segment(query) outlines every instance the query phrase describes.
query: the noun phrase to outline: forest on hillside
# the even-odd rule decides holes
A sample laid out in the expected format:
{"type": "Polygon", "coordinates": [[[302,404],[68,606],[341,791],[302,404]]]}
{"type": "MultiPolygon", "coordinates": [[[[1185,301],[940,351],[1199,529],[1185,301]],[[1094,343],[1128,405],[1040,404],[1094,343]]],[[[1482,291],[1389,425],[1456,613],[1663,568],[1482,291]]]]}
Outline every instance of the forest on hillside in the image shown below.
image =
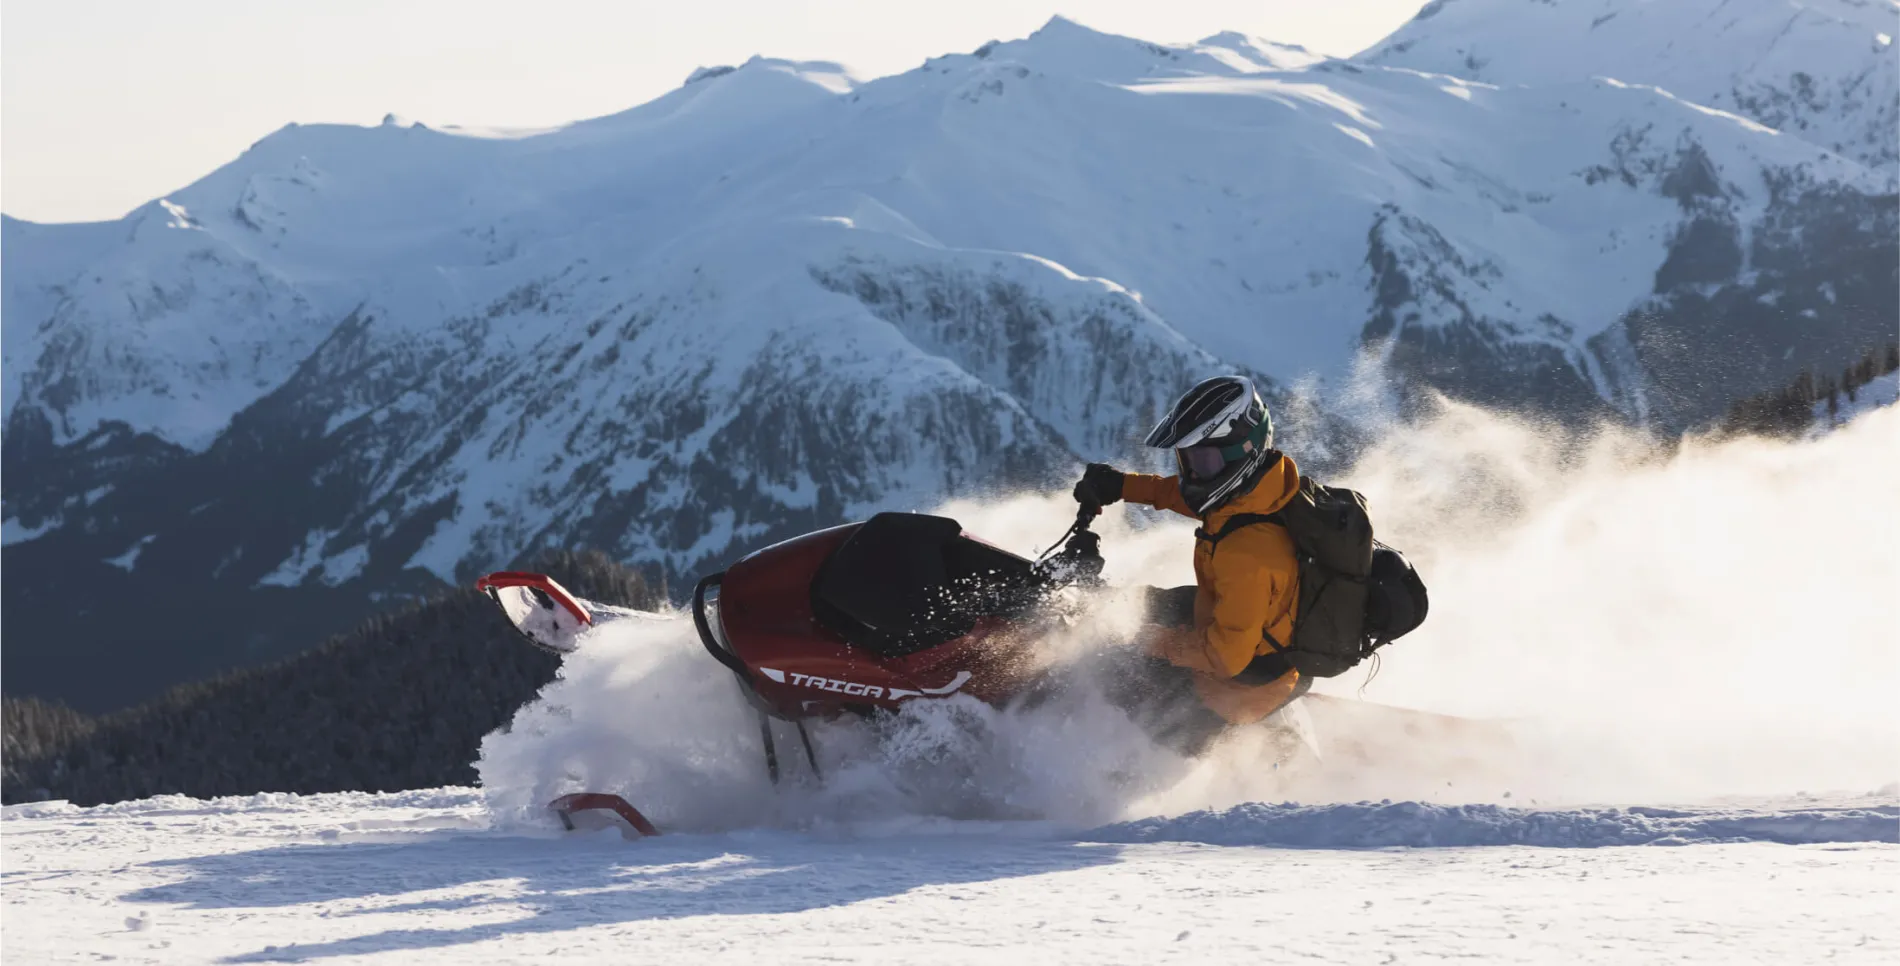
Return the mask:
{"type": "MultiPolygon", "coordinates": [[[[289,659],[173,688],[155,699],[113,714],[90,716],[39,698],[0,698],[0,800],[7,804],[59,798],[85,805],[176,793],[200,798],[270,792],[385,791],[475,783],[474,763],[482,736],[507,725],[515,711],[554,678],[560,659],[527,645],[484,594],[464,587],[390,612],[289,659]]],[[[663,607],[663,596],[637,573],[596,552],[559,552],[530,562],[587,600],[641,608],[663,607]]]]}
{"type": "Polygon", "coordinates": [[[1847,364],[1838,375],[1804,370],[1791,384],[1778,390],[1743,398],[1731,404],[1721,425],[1722,431],[1784,437],[1797,437],[1814,427],[1817,406],[1825,405],[1829,417],[1838,416],[1843,402],[1855,404],[1860,389],[1875,379],[1900,369],[1900,341],[1883,347],[1869,348],[1857,359],[1847,364]]]}

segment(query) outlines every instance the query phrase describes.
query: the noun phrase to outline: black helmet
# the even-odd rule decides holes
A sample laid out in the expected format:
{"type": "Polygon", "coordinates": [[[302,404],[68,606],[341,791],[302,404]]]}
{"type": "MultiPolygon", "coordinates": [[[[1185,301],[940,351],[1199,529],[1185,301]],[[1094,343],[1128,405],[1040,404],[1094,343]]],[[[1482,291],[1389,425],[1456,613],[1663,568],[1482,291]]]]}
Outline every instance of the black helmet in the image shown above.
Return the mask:
{"type": "Polygon", "coordinates": [[[1175,449],[1182,495],[1194,512],[1203,516],[1219,508],[1231,498],[1250,489],[1265,468],[1277,461],[1278,454],[1273,452],[1273,431],[1270,413],[1249,379],[1236,376],[1220,376],[1201,382],[1181,397],[1147,437],[1146,446],[1175,449]]]}

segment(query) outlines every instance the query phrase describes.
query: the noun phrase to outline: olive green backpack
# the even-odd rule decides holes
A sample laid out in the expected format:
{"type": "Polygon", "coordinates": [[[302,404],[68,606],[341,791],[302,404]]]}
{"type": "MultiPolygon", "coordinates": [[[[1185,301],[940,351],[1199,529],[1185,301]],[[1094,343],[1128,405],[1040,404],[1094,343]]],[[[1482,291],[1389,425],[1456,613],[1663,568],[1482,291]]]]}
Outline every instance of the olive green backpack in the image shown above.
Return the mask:
{"type": "MultiPolygon", "coordinates": [[[[1421,577],[1400,552],[1375,540],[1365,498],[1354,490],[1322,485],[1303,475],[1299,489],[1286,505],[1271,514],[1238,514],[1226,521],[1216,534],[1197,529],[1196,536],[1215,545],[1240,527],[1268,523],[1284,526],[1292,540],[1298,562],[1299,599],[1291,640],[1285,643],[1268,638],[1285,664],[1310,677],[1331,677],[1343,673],[1386,644],[1416,628],[1426,617],[1429,599],[1421,577]]],[[[1249,677],[1277,678],[1276,669],[1248,667],[1249,677]]]]}

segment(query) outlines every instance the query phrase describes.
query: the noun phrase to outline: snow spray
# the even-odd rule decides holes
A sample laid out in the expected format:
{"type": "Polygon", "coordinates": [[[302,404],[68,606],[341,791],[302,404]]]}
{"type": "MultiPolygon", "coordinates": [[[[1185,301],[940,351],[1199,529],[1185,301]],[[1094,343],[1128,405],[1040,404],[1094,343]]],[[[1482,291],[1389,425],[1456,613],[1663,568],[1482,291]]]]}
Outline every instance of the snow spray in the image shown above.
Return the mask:
{"type": "MultiPolygon", "coordinates": [[[[811,727],[825,780],[808,776],[789,725],[777,725],[786,781],[774,790],[763,769],[758,720],[727,671],[706,659],[686,618],[615,622],[594,631],[552,684],[484,744],[477,772],[499,820],[545,823],[540,806],[557,795],[582,789],[624,794],[662,827],[685,831],[776,825],[865,829],[957,820],[1038,819],[1072,826],[1258,801],[1400,798],[1443,802],[1606,803],[1869,790],[1892,784],[1900,767],[1900,524],[1900,410],[1876,411],[1816,440],[1691,442],[1667,453],[1628,431],[1567,432],[1450,402],[1426,420],[1390,421],[1350,471],[1331,481],[1366,493],[1381,537],[1410,555],[1431,587],[1431,619],[1347,676],[1318,682],[1317,693],[1501,722],[1523,753],[1474,769],[1453,738],[1401,743],[1391,760],[1280,769],[1267,731],[1239,729],[1196,761],[1164,751],[1086,686],[1030,710],[1002,711],[964,697],[916,703],[877,724],[848,718],[811,727]]],[[[1192,522],[1137,508],[1114,508],[1098,522],[1111,586],[1191,583],[1192,522]]],[[[1067,494],[1034,494],[933,508],[1005,548],[1033,557],[1072,512],[1067,494]]],[[[1057,662],[1133,637],[1138,623],[1132,597],[1110,594],[1046,648],[1057,662]]]]}
{"type": "MultiPolygon", "coordinates": [[[[1626,431],[1607,430],[1579,438],[1467,407],[1448,405],[1428,425],[1386,435],[1364,455],[1346,482],[1369,494],[1382,537],[1407,550],[1431,584],[1432,610],[1426,626],[1386,650],[1383,670],[1366,689],[1367,699],[1524,722],[1544,766],[1519,789],[1568,800],[1627,801],[1633,796],[1692,796],[1869,790],[1894,783],[1900,760],[1900,456],[1900,410],[1886,407],[1818,438],[1792,443],[1755,438],[1718,442],[1692,440],[1666,456],[1626,431]]],[[[1336,683],[1350,691],[1365,678],[1357,673],[1336,683]]]]}

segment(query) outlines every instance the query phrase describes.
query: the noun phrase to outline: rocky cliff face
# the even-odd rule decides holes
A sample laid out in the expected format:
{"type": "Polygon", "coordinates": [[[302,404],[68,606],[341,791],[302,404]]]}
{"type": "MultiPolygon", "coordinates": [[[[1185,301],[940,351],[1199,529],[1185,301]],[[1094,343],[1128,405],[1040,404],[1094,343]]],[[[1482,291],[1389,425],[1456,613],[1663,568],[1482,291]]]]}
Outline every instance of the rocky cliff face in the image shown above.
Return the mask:
{"type": "MultiPolygon", "coordinates": [[[[1364,350],[1381,354],[1399,381],[1499,405],[1686,425],[1895,319],[1895,201],[1890,168],[1613,76],[1504,86],[1392,64],[1390,52],[1339,62],[1227,35],[1179,48],[1147,44],[1056,21],[1037,34],[862,85],[830,65],[761,60],[710,72],[635,110],[531,137],[492,139],[410,125],[285,128],[216,173],[115,223],[64,226],[5,221],[5,666],[10,688],[109,706],[169,682],[303,646],[397,597],[473,576],[546,546],[596,546],[675,584],[769,541],[869,512],[1066,479],[1085,458],[1133,459],[1146,424],[1185,385],[1216,370],[1256,373],[1288,414],[1313,412],[1364,350]]],[[[1324,465],[1351,428],[1314,417],[1283,419],[1282,439],[1324,465]]]]}
{"type": "Polygon", "coordinates": [[[1616,324],[1586,341],[1603,373],[1596,391],[1625,414],[1671,427],[1713,419],[1729,400],[1791,381],[1803,368],[1832,369],[1862,348],[1885,343],[1900,313],[1895,297],[1896,182],[1900,180],[1900,66],[1891,43],[1900,30],[1900,8],[1870,0],[1683,0],[1666,4],[1636,0],[1440,0],[1355,61],[1528,89],[1559,90],[1585,82],[1622,88],[1643,85],[1695,106],[1729,112],[1752,123],[1752,133],[1814,145],[1862,170],[1844,178],[1835,162],[1797,162],[1736,171],[1727,148],[1666,124],[1632,123],[1613,133],[1610,160],[1579,171],[1592,182],[1613,180],[1677,202],[1681,219],[1667,228],[1651,291],[1628,306],[1616,324]]]}

